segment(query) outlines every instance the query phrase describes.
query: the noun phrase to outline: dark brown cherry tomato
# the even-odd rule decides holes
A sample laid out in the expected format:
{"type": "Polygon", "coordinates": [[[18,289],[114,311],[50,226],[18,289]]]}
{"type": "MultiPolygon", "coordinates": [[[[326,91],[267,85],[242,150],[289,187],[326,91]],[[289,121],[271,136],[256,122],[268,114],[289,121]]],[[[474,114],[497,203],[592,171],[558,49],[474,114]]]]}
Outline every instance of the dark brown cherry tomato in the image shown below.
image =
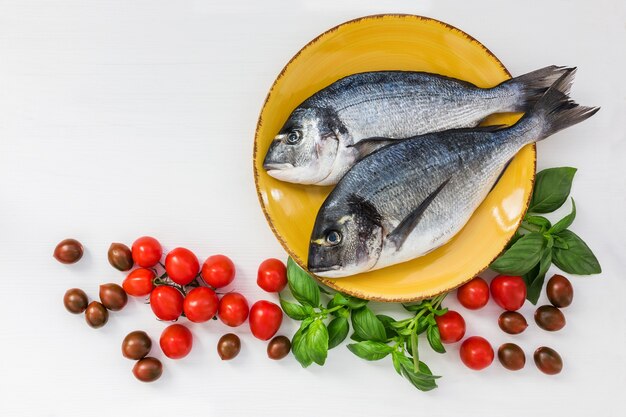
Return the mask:
{"type": "Polygon", "coordinates": [[[217,312],[219,301],[218,297],[212,289],[205,287],[197,287],[188,292],[184,300],[183,309],[184,313],[188,320],[198,323],[207,321],[213,318],[217,312]]]}
{"type": "Polygon", "coordinates": [[[538,369],[542,372],[549,375],[554,375],[560,373],[563,367],[563,362],[561,356],[554,350],[548,347],[539,347],[534,353],[534,361],[538,369]]]}
{"type": "Polygon", "coordinates": [[[134,263],[131,250],[125,245],[121,243],[112,243],[109,248],[108,253],[108,260],[111,265],[115,268],[121,271],[128,271],[133,267],[134,263]]]}
{"type": "Polygon", "coordinates": [[[202,266],[201,275],[204,281],[213,288],[220,288],[229,284],[234,280],[235,274],[235,265],[226,255],[213,255],[206,259],[202,266]]]}
{"type": "Polygon", "coordinates": [[[155,266],[160,260],[162,256],[162,246],[154,237],[145,236],[137,239],[132,246],[132,256],[135,263],[139,266],[145,268],[149,268],[155,266]]]}
{"type": "Polygon", "coordinates": [[[498,350],[498,358],[500,362],[505,368],[509,370],[516,371],[521,369],[525,367],[526,358],[523,350],[517,345],[513,343],[504,343],[498,350]]]}
{"type": "Polygon", "coordinates": [[[277,259],[271,258],[262,262],[259,267],[257,277],[257,283],[259,287],[268,292],[280,292],[286,287],[287,283],[286,267],[283,262],[277,259]]]}
{"type": "Polygon", "coordinates": [[[143,297],[149,295],[154,288],[153,281],[156,275],[152,269],[138,268],[128,274],[122,284],[123,289],[125,290],[127,294],[136,297],[143,297]]]}
{"type": "Polygon", "coordinates": [[[230,360],[234,358],[239,354],[241,347],[241,342],[238,336],[232,333],[224,334],[218,341],[217,348],[218,354],[222,360],[230,360]]]}
{"type": "Polygon", "coordinates": [[[87,307],[85,311],[85,318],[88,325],[93,328],[99,328],[104,326],[108,321],[108,310],[101,303],[96,301],[92,301],[87,307]]]}
{"type": "Polygon", "coordinates": [[[561,275],[555,274],[548,282],[546,288],[547,295],[549,300],[555,307],[562,308],[569,306],[572,302],[574,294],[572,284],[568,279],[561,275]]]}
{"type": "Polygon", "coordinates": [[[67,264],[72,264],[78,262],[82,257],[84,252],[83,247],[81,243],[75,239],[66,239],[59,242],[55,248],[53,255],[56,260],[62,263],[67,264]]]}
{"type": "Polygon", "coordinates": [[[161,377],[163,369],[162,364],[158,359],[151,357],[146,357],[137,361],[133,368],[133,373],[135,377],[139,380],[143,382],[153,382],[157,380],[161,377]]]}
{"type": "Polygon", "coordinates": [[[518,312],[510,311],[505,311],[499,316],[498,323],[499,327],[505,332],[513,335],[522,333],[528,326],[528,324],[524,316],[518,312]]]}
{"type": "Polygon", "coordinates": [[[267,349],[267,354],[270,359],[276,360],[280,360],[286,357],[289,353],[291,348],[291,344],[290,339],[282,335],[274,337],[268,344],[267,349]]]}
{"type": "Polygon", "coordinates": [[[440,336],[442,343],[454,343],[459,341],[464,337],[466,329],[466,325],[462,316],[457,312],[449,309],[446,313],[440,316],[434,316],[439,330],[440,336]]]}
{"type": "Polygon", "coordinates": [[[79,314],[83,313],[86,309],[88,305],[88,298],[86,294],[83,290],[77,288],[73,288],[66,291],[63,300],[65,308],[71,313],[75,314],[79,314]]]}
{"type": "Polygon", "coordinates": [[[534,317],[536,322],[538,326],[544,330],[549,331],[557,331],[561,329],[565,326],[566,322],[565,316],[563,314],[559,309],[551,305],[545,305],[538,308],[535,313],[534,317]]]}
{"type": "Polygon", "coordinates": [[[152,341],[145,331],[133,331],[125,337],[122,343],[122,352],[123,356],[129,359],[138,360],[147,356],[151,349],[152,341]]]}
{"type": "Polygon", "coordinates": [[[283,316],[282,309],[277,304],[264,300],[255,302],[250,310],[249,323],[252,334],[257,338],[261,340],[268,340],[276,334],[281,325],[283,316]]]}
{"type": "Polygon", "coordinates": [[[249,313],[249,307],[246,298],[242,295],[236,292],[232,292],[224,295],[220,300],[218,308],[218,316],[223,323],[231,327],[237,327],[245,322],[249,313]]]}
{"type": "Polygon", "coordinates": [[[515,311],[521,308],[525,301],[527,292],[526,285],[522,277],[516,276],[508,276],[500,275],[493,279],[490,286],[492,297],[497,304],[504,309],[510,311],[515,311]]]}
{"type": "Polygon", "coordinates": [[[168,275],[171,280],[180,285],[187,285],[193,281],[197,275],[200,269],[199,262],[194,253],[187,249],[179,247],[174,249],[167,254],[165,261],[165,268],[168,275]]]}
{"type": "Polygon", "coordinates": [[[192,334],[188,328],[180,324],[172,324],[163,331],[160,338],[160,346],[163,352],[168,358],[175,359],[181,359],[188,355],[192,348],[193,340],[192,334]]]}
{"type": "Polygon", "coordinates": [[[183,311],[184,298],[180,291],[170,286],[162,285],[157,287],[150,293],[150,305],[152,310],[158,319],[166,321],[172,321],[179,318],[183,311]]]}
{"type": "Polygon", "coordinates": [[[493,362],[494,356],[493,348],[487,340],[478,336],[472,336],[463,341],[460,348],[460,356],[463,363],[469,368],[475,370],[481,370],[489,366],[493,362]]]}
{"type": "Polygon", "coordinates": [[[123,288],[117,284],[113,283],[106,284],[100,285],[99,296],[102,304],[109,310],[114,311],[118,311],[124,308],[127,303],[128,299],[127,295],[123,288]]]}
{"type": "Polygon", "coordinates": [[[476,310],[485,306],[489,299],[489,287],[486,281],[480,277],[475,277],[475,278],[458,288],[457,293],[457,297],[460,303],[466,308],[472,310],[476,310]]]}

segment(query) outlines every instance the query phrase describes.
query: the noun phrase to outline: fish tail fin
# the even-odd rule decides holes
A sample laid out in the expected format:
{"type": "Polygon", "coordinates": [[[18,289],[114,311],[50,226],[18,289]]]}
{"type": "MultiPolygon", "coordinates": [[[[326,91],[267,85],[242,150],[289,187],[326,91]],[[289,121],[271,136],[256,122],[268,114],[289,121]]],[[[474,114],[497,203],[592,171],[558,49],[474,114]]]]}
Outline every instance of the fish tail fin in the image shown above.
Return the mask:
{"type": "Polygon", "coordinates": [[[568,92],[573,80],[574,70],[564,74],[547,90],[523,119],[539,119],[539,126],[541,126],[541,132],[534,138],[533,142],[541,140],[559,131],[579,123],[589,118],[599,111],[600,107],[591,107],[581,106],[572,100],[564,91],[568,92]]]}
{"type": "MultiPolygon", "coordinates": [[[[532,108],[535,104],[544,94],[560,77],[566,73],[575,74],[576,68],[551,65],[508,80],[497,87],[510,89],[514,91],[512,103],[504,111],[519,112],[525,112],[532,108]]],[[[563,85],[561,92],[564,94],[569,94],[569,85],[563,85]]]]}

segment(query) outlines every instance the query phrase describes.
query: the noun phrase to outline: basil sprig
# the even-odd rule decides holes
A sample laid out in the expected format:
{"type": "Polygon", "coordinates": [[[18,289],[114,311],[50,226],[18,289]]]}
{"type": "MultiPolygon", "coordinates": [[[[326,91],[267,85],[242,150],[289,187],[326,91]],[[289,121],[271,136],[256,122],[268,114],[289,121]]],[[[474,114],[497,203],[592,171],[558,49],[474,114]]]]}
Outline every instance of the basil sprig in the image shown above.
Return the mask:
{"type": "Polygon", "coordinates": [[[572,274],[585,275],[601,273],[601,266],[592,251],[581,238],[568,229],[572,224],[576,216],[576,208],[573,198],[571,212],[553,225],[548,219],[540,214],[550,213],[558,209],[567,201],[576,169],[569,167],[560,167],[543,170],[537,174],[535,184],[528,211],[506,251],[491,264],[490,268],[501,273],[523,276],[527,286],[527,299],[536,305],[542,289],[546,273],[552,263],[563,271],[572,274]]]}
{"type": "Polygon", "coordinates": [[[289,258],[287,264],[288,287],[294,300],[287,300],[284,293],[280,295],[281,306],[286,315],[297,321],[301,321],[300,327],[292,337],[292,352],[302,367],[307,367],[314,363],[324,366],[329,350],[341,344],[347,337],[352,326],[353,332],[350,338],[357,343],[348,344],[347,348],[357,356],[368,361],[380,360],[390,355],[395,370],[419,390],[428,391],[437,387],[435,380],[440,376],[434,376],[428,366],[419,360],[418,345],[418,336],[426,332],[426,339],[434,350],[441,353],[445,352],[434,316],[446,313],[447,309],[440,307],[445,295],[413,305],[404,305],[405,309],[413,313],[412,317],[398,321],[386,315],[376,315],[368,306],[368,301],[337,292],[333,293],[318,285],[310,275],[289,258]]]}

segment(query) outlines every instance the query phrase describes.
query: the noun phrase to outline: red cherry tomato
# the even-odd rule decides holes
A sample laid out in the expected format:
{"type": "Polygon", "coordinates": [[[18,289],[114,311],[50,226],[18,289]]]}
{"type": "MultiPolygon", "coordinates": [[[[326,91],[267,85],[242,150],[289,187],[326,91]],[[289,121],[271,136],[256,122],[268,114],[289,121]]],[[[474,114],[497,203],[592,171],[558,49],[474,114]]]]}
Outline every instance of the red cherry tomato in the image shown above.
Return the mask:
{"type": "Polygon", "coordinates": [[[216,294],[212,289],[205,287],[197,287],[188,292],[184,300],[183,310],[187,319],[193,322],[205,322],[213,318],[217,312],[219,300],[216,294]]]}
{"type": "Polygon", "coordinates": [[[168,358],[175,359],[180,359],[188,355],[192,348],[193,340],[192,334],[188,328],[180,324],[172,324],[163,330],[160,339],[160,346],[163,352],[168,358]]]}
{"type": "Polygon", "coordinates": [[[254,303],[250,310],[249,322],[251,331],[254,336],[261,340],[268,340],[276,334],[282,322],[283,314],[281,308],[277,305],[269,301],[261,300],[254,303]]]}
{"type": "Polygon", "coordinates": [[[244,296],[236,292],[232,292],[224,295],[220,300],[218,308],[218,316],[224,324],[232,327],[236,327],[244,323],[248,316],[249,310],[248,302],[244,296]]]}
{"type": "Polygon", "coordinates": [[[155,277],[155,274],[153,270],[144,268],[139,268],[132,271],[124,280],[122,286],[126,293],[131,296],[140,297],[146,296],[150,294],[154,287],[153,281],[155,277]]]}
{"type": "Polygon", "coordinates": [[[206,283],[214,288],[221,288],[231,283],[235,276],[235,266],[231,260],[226,255],[213,255],[206,259],[202,267],[201,276],[206,283]]]}
{"type": "Polygon", "coordinates": [[[459,341],[464,337],[466,329],[466,325],[462,316],[456,311],[451,310],[440,316],[434,316],[439,330],[442,343],[454,343],[459,341]]]}
{"type": "Polygon", "coordinates": [[[508,276],[500,275],[493,279],[490,286],[492,297],[497,304],[504,309],[510,311],[515,311],[521,308],[525,301],[527,293],[526,285],[522,277],[516,276],[508,276]]]}
{"type": "Polygon", "coordinates": [[[157,318],[166,321],[172,321],[178,319],[183,311],[184,298],[180,291],[170,286],[162,285],[157,287],[151,292],[150,299],[150,305],[157,318]]]}
{"type": "Polygon", "coordinates": [[[458,288],[457,293],[457,297],[460,303],[466,308],[472,310],[476,310],[485,306],[489,299],[489,287],[486,281],[479,277],[475,277],[475,278],[458,288]]]}
{"type": "Polygon", "coordinates": [[[149,268],[155,266],[160,260],[162,256],[162,248],[160,243],[154,238],[148,236],[144,236],[137,239],[132,246],[132,258],[137,265],[144,268],[149,268]]]}
{"type": "Polygon", "coordinates": [[[494,356],[493,348],[487,340],[478,336],[473,336],[468,338],[461,344],[460,351],[460,356],[463,363],[472,370],[481,370],[489,366],[493,362],[494,356]]]}
{"type": "Polygon", "coordinates": [[[271,258],[262,262],[259,267],[257,277],[257,283],[259,287],[268,292],[279,292],[283,290],[287,284],[286,268],[283,262],[277,259],[271,258]]]}
{"type": "Polygon", "coordinates": [[[199,262],[194,253],[185,248],[175,248],[167,254],[165,261],[165,268],[168,275],[171,280],[180,285],[186,285],[192,282],[198,274],[199,268],[199,262]]]}

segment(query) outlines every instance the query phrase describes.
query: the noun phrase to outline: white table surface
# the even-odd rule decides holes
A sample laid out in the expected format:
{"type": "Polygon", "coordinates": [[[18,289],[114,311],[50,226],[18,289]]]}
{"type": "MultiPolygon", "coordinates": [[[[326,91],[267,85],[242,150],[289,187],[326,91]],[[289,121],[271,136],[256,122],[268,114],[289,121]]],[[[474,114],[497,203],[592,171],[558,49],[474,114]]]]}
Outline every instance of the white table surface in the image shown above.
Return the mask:
{"type": "MultiPolygon", "coordinates": [[[[622,0],[536,1],[415,1],[332,0],[256,1],[0,0],[0,416],[98,416],[102,415],[201,416],[329,415],[338,416],[625,416],[623,393],[626,387],[625,238],[626,84],[626,6],[622,0]],[[444,357],[422,348],[424,360],[441,376],[440,388],[430,393],[418,392],[396,374],[388,360],[370,364],[353,356],[344,346],[331,351],[326,366],[302,369],[293,357],[278,363],[265,357],[265,343],[252,338],[246,325],[236,330],[243,338],[243,352],[234,362],[222,363],[215,354],[215,342],[227,329],[218,322],[192,326],[195,346],[188,358],[176,362],[164,358],[165,374],[157,384],[141,384],[131,376],[132,363],[120,355],[120,340],[132,329],[146,329],[156,342],[164,325],[154,319],[148,306],[134,300],[101,330],[92,330],[62,308],[63,292],[78,285],[95,298],[99,282],[121,282],[123,276],[108,265],[105,252],[112,241],[130,242],[144,233],[158,237],[166,247],[187,246],[203,257],[221,252],[234,258],[239,272],[234,287],[253,300],[269,297],[255,285],[257,264],[266,257],[286,257],[264,220],[255,195],[250,159],[256,119],[268,89],[285,63],[305,43],[328,28],[358,16],[389,12],[413,13],[438,18],[469,32],[494,52],[515,75],[551,64],[579,66],[573,95],[580,103],[603,106],[594,118],[539,144],[539,168],[567,165],[578,167],[572,194],[578,203],[578,216],[572,228],[592,246],[604,269],[602,276],[572,278],[576,293],[574,304],[566,310],[567,328],[554,334],[539,331],[533,323],[526,333],[511,339],[495,325],[498,311],[494,304],[476,313],[463,312],[468,322],[468,334],[483,334],[496,346],[505,341],[516,340],[529,354],[539,345],[553,346],[564,356],[565,370],[554,378],[539,373],[530,359],[523,371],[512,374],[496,363],[484,372],[473,372],[461,365],[456,345],[444,357]],[[87,250],[82,262],[66,267],[51,259],[55,243],[69,236],[81,239],[87,250]]],[[[291,335],[296,326],[287,319],[280,333],[291,335]]],[[[530,320],[533,308],[527,304],[522,311],[530,320]]],[[[447,305],[457,307],[453,296],[447,305]]]]}

